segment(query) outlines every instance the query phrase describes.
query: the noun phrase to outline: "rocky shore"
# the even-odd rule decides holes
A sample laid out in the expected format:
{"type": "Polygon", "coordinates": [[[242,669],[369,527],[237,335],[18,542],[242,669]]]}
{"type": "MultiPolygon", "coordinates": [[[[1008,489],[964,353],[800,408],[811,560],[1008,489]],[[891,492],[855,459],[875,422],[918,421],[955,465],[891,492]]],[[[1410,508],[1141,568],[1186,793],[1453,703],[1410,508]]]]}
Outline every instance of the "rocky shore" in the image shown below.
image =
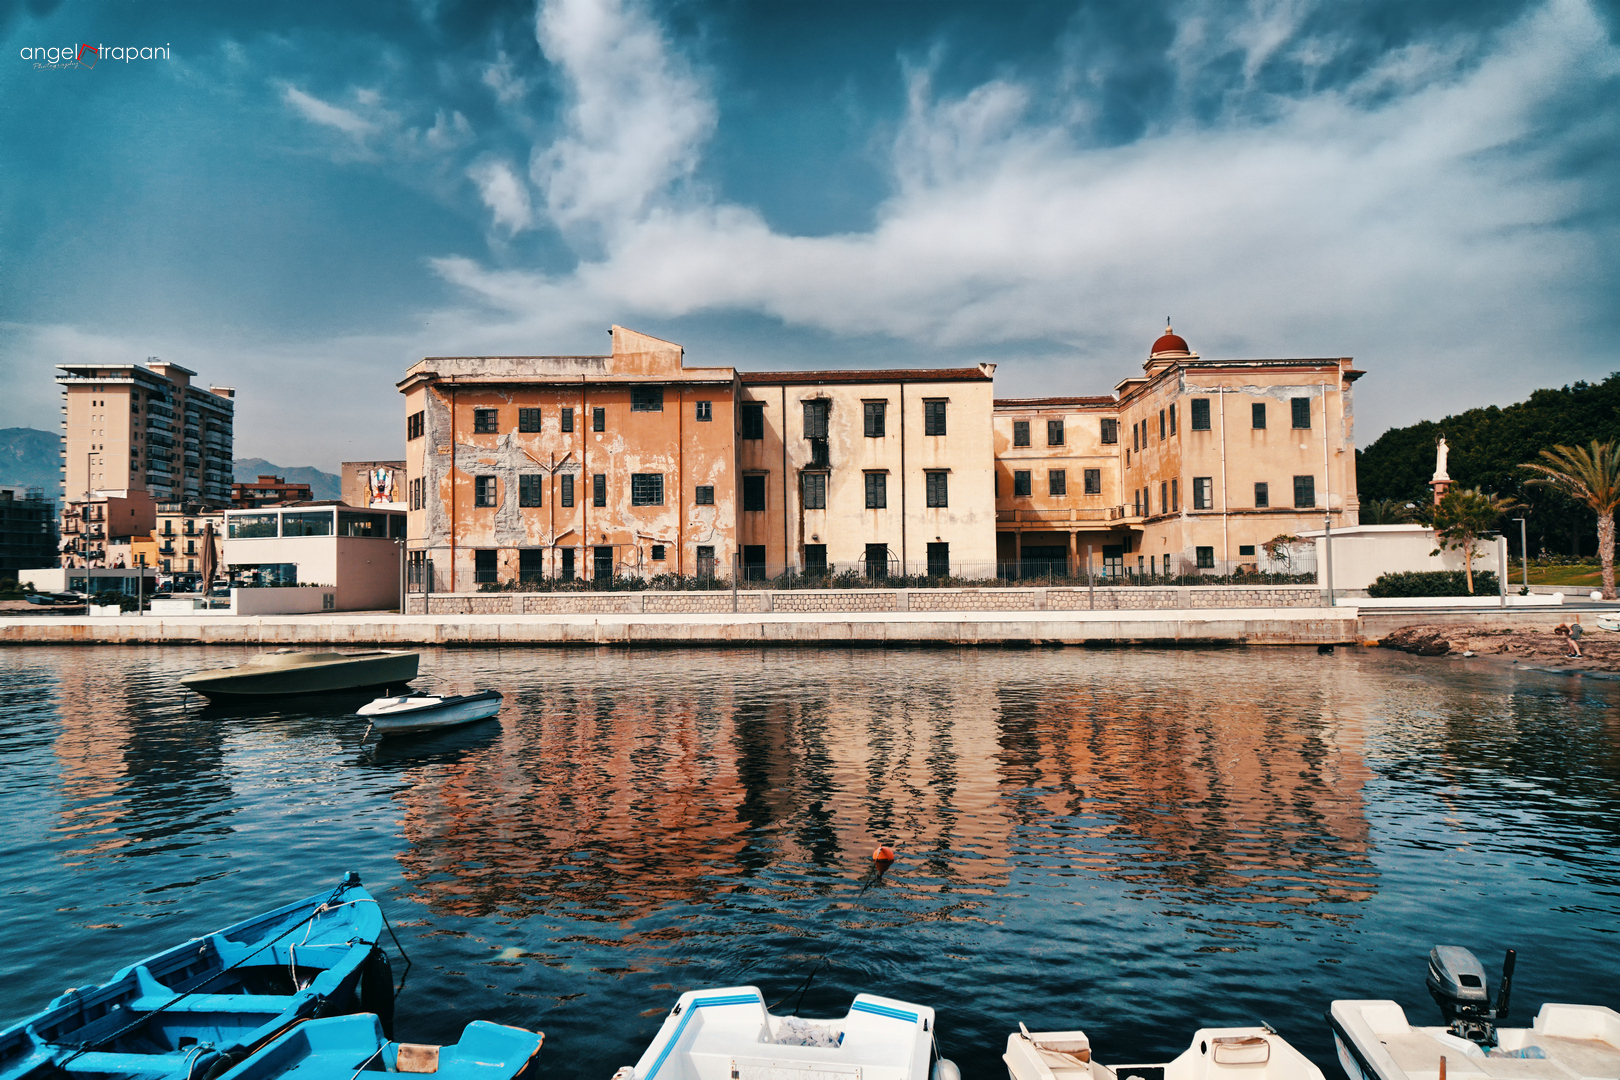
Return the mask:
{"type": "Polygon", "coordinates": [[[1552,628],[1501,628],[1478,625],[1413,625],[1400,628],[1378,641],[1379,646],[1426,656],[1460,656],[1468,654],[1548,667],[1559,667],[1574,670],[1620,671],[1620,634],[1598,630],[1594,623],[1582,622],[1585,632],[1581,639],[1582,659],[1569,656],[1568,637],[1552,628]]]}

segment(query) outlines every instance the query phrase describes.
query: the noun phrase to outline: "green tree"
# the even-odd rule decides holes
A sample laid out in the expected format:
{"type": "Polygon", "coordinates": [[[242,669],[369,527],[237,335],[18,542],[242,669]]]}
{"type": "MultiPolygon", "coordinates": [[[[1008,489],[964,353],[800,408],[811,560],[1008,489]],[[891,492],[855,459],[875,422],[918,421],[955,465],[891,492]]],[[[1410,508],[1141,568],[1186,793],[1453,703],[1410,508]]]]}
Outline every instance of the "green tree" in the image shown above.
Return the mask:
{"type": "Polygon", "coordinates": [[[1518,506],[1513,500],[1485,494],[1476,489],[1451,487],[1434,508],[1433,524],[1441,548],[1463,551],[1468,592],[1474,593],[1472,563],[1477,556],[1476,545],[1481,536],[1493,530],[1495,524],[1504,514],[1518,506]]]}
{"type": "Polygon", "coordinates": [[[1613,443],[1593,441],[1586,447],[1558,445],[1553,449],[1540,451],[1541,462],[1524,463],[1521,467],[1537,474],[1529,483],[1559,490],[1595,511],[1597,516],[1598,553],[1602,574],[1602,594],[1605,599],[1615,599],[1614,553],[1615,535],[1614,513],[1620,502],[1620,456],[1613,443]]]}
{"type": "Polygon", "coordinates": [[[1388,525],[1409,523],[1415,520],[1414,507],[1407,500],[1395,498],[1365,500],[1360,504],[1359,515],[1359,523],[1363,525],[1388,525]]]}

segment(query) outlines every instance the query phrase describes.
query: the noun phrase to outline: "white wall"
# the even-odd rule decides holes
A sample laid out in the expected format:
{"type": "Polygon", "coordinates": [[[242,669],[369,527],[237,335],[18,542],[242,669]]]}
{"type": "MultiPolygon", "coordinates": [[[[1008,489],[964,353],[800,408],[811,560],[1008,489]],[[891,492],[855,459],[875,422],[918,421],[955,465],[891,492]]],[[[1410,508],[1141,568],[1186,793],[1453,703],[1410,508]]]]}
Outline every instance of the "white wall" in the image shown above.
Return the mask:
{"type": "Polygon", "coordinates": [[[317,613],[326,610],[335,610],[336,589],[331,587],[288,587],[280,588],[231,589],[231,615],[260,615],[317,613]]]}
{"type": "MultiPolygon", "coordinates": [[[[1389,526],[1360,526],[1332,532],[1333,585],[1336,590],[1367,589],[1381,574],[1416,571],[1460,571],[1464,569],[1463,552],[1447,549],[1437,556],[1430,555],[1439,546],[1433,530],[1421,525],[1393,525],[1389,526]]],[[[1499,549],[1505,554],[1506,538],[1485,538],[1477,543],[1473,571],[1499,571],[1499,549]]],[[[1326,585],[1327,558],[1323,533],[1319,530],[1300,535],[1315,542],[1319,584],[1326,585]]]]}
{"type": "MultiPolygon", "coordinates": [[[[224,540],[224,563],[229,566],[281,563],[296,564],[298,582],[335,587],[336,610],[387,610],[399,607],[400,548],[395,540],[377,537],[324,536],[228,539],[224,540]]],[[[290,590],[247,590],[252,591],[286,591],[290,590]]]]}

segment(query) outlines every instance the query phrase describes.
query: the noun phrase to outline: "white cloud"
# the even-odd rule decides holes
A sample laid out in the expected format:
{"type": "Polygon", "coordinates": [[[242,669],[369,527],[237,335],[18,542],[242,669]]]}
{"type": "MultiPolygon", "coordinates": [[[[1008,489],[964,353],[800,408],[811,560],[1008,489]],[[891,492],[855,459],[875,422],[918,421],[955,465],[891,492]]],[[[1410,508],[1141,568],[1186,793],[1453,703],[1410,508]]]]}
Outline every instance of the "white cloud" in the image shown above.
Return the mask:
{"type": "Polygon", "coordinates": [[[550,0],[540,7],[535,24],[542,52],[565,77],[569,95],[564,117],[566,133],[550,146],[537,150],[531,165],[531,178],[546,194],[550,216],[560,227],[614,227],[647,211],[674,181],[689,176],[716,121],[716,107],[686,62],[671,53],[662,31],[633,0],[550,0]]]}
{"type": "MultiPolygon", "coordinates": [[[[1485,44],[1483,59],[1463,63],[1460,49],[1419,45],[1392,56],[1347,90],[1271,102],[1262,119],[1172,124],[1123,146],[1084,146],[1069,129],[1030,120],[1028,104],[1046,90],[1004,78],[944,99],[917,75],[891,157],[896,191],[869,232],[825,237],[786,236],[749,209],[679,193],[673,182],[692,168],[713,114],[689,75],[632,76],[625,71],[679,72],[638,8],[560,0],[541,10],[542,43],[574,87],[570,135],[537,156],[535,174],[557,222],[600,222],[607,246],[564,275],[490,269],[462,257],[437,260],[440,274],[507,318],[503,330],[468,319],[467,332],[545,339],[589,325],[716,312],[764,313],[792,326],[835,335],[875,335],[955,351],[1065,342],[1081,353],[1108,352],[1109,384],[1142,349],[1167,311],[1207,355],[1371,355],[1372,363],[1421,358],[1430,366],[1401,372],[1408,388],[1428,380],[1456,392],[1458,367],[1530,379],[1518,357],[1569,337],[1590,297],[1585,265],[1598,258],[1596,237],[1563,221],[1580,207],[1581,191],[1554,168],[1560,133],[1538,130],[1542,111],[1572,89],[1593,89],[1620,70],[1601,22],[1581,0],[1554,0],[1485,44]],[[656,123],[663,137],[644,144],[641,136],[656,123]]],[[[1223,30],[1255,65],[1277,52],[1300,17],[1298,4],[1259,6],[1255,25],[1223,30]]]]}
{"type": "Polygon", "coordinates": [[[329,103],[304,92],[291,85],[283,85],[283,100],[311,122],[336,129],[356,139],[361,139],[373,130],[374,125],[355,112],[329,103]]]}
{"type": "Polygon", "coordinates": [[[468,170],[468,175],[475,183],[486,206],[491,210],[495,226],[506,229],[509,236],[530,228],[533,223],[533,215],[527,187],[508,163],[500,161],[486,161],[468,170]]]}
{"type": "Polygon", "coordinates": [[[520,101],[528,93],[528,81],[514,74],[514,66],[506,53],[501,51],[494,62],[486,66],[482,77],[483,83],[492,90],[500,104],[510,106],[520,101]]]}

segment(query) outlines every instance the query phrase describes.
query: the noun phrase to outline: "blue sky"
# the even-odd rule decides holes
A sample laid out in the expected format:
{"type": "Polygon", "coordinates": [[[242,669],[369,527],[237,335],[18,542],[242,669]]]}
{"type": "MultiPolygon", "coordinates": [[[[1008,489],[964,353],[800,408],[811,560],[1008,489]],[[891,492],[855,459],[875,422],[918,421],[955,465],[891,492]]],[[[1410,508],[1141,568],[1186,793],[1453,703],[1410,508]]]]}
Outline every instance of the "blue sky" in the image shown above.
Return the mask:
{"type": "Polygon", "coordinates": [[[1167,314],[1203,356],[1354,356],[1369,375],[1358,384],[1358,442],[1401,424],[1620,369],[1620,4],[1610,0],[1495,2],[1287,0],[1003,0],[993,3],[828,0],[256,3],[27,1],[0,6],[0,427],[57,427],[54,363],[164,357],[239,389],[237,452],[291,466],[390,456],[402,447],[402,409],[392,384],[423,354],[606,352],[612,322],[685,344],[689,362],[755,369],[999,363],[998,394],[1101,393],[1138,367],[1167,314]],[[25,51],[81,44],[168,48],[168,58],[40,68],[25,51]]]}

